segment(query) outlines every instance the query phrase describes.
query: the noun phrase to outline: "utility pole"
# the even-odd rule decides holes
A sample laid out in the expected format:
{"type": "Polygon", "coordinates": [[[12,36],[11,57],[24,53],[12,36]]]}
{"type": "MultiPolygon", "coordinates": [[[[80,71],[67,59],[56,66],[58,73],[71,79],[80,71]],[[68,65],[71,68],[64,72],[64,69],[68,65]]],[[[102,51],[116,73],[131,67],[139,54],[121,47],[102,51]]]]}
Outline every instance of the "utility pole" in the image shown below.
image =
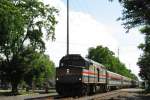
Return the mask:
{"type": "Polygon", "coordinates": [[[69,55],[69,0],[67,0],[67,55],[69,55]]]}
{"type": "Polygon", "coordinates": [[[119,57],[120,49],[118,47],[118,59],[119,57]]]}

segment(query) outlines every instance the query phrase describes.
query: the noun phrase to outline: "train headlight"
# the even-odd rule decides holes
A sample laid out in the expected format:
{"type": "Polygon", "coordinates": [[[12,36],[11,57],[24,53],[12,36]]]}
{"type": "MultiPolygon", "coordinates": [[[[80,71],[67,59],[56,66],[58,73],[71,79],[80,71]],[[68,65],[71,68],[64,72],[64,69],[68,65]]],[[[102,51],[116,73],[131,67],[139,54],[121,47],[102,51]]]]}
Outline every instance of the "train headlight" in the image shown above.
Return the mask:
{"type": "Polygon", "coordinates": [[[59,80],[59,78],[56,78],[56,80],[59,80]]]}
{"type": "Polygon", "coordinates": [[[71,73],[70,72],[69,68],[68,70],[67,68],[67,74],[71,73]]]}
{"type": "Polygon", "coordinates": [[[80,81],[83,79],[79,78],[80,81]]]}

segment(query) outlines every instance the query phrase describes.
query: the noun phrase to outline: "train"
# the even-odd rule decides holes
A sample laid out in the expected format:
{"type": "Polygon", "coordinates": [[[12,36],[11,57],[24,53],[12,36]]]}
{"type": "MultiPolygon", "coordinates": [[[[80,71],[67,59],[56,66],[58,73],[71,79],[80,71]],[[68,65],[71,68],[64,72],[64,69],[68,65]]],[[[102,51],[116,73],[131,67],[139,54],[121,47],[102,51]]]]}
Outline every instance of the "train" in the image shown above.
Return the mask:
{"type": "Polygon", "coordinates": [[[100,92],[106,92],[111,90],[129,87],[135,86],[136,85],[136,81],[129,78],[113,72],[107,70],[105,66],[90,59],[83,57],[79,54],[70,54],[63,56],[60,60],[59,65],[60,66],[56,68],[56,90],[59,95],[72,96],[78,95],[76,96],[88,95],[100,92]]]}

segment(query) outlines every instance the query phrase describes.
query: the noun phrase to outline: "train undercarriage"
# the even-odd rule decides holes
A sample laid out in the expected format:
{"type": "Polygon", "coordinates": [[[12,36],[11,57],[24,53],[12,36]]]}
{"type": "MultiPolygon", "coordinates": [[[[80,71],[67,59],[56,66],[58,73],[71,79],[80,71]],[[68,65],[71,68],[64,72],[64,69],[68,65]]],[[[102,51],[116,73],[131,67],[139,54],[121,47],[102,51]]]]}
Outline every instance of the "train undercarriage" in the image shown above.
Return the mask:
{"type": "Polygon", "coordinates": [[[108,86],[105,84],[92,84],[78,83],[71,84],[61,83],[56,83],[56,90],[60,95],[69,96],[76,96],[91,95],[97,93],[104,92],[108,92],[108,91],[116,89],[117,88],[112,86],[108,86]]]}

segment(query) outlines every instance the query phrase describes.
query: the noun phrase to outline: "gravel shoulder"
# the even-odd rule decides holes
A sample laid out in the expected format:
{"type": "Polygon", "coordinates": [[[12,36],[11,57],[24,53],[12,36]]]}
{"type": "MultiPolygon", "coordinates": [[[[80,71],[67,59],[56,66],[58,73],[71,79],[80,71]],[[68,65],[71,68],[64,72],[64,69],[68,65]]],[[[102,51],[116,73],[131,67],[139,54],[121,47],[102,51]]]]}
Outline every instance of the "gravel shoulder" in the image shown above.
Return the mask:
{"type": "Polygon", "coordinates": [[[143,89],[122,89],[123,93],[122,92],[119,96],[111,98],[110,100],[150,100],[150,93],[146,94],[146,92],[145,94],[143,89]]]}
{"type": "MultiPolygon", "coordinates": [[[[113,97],[110,97],[109,99],[109,95],[107,99],[106,98],[104,99],[97,99],[96,100],[150,100],[150,93],[145,94],[143,89],[139,89],[131,88],[129,89],[124,89],[118,90],[116,91],[121,91],[120,93],[113,97]]],[[[29,95],[9,96],[0,96],[0,100],[33,100],[31,99],[38,100],[53,100],[49,98],[50,96],[58,94],[56,93],[52,93],[50,94],[43,94],[29,95]]],[[[86,100],[90,100],[92,99],[88,98],[90,97],[86,98],[86,100]]],[[[93,99],[91,100],[95,100],[95,99],[93,99]]],[[[69,99],[72,100],[74,99],[69,99]]],[[[68,98],[67,100],[69,100],[68,98]]],[[[78,100],[80,100],[79,98],[78,100]]]]}

